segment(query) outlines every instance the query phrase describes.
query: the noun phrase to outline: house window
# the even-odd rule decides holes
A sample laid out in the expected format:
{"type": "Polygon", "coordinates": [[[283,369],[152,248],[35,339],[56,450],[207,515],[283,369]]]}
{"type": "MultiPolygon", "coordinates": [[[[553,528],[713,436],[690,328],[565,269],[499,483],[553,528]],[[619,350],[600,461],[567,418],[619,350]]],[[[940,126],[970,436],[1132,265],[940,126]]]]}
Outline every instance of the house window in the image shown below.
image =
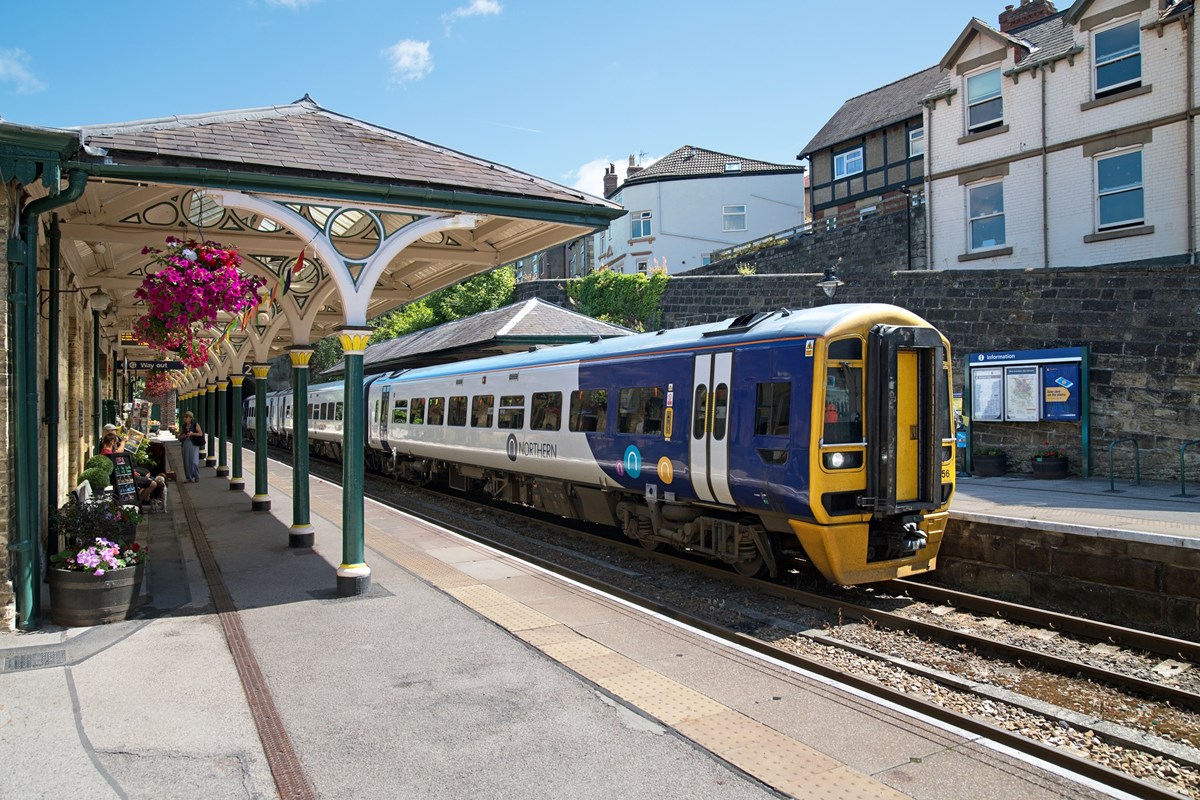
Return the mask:
{"type": "Polygon", "coordinates": [[[731,231],[744,231],[747,229],[746,220],[746,205],[723,205],[723,230],[728,232],[731,231]]]}
{"type": "Polygon", "coordinates": [[[631,213],[631,238],[635,239],[649,237],[652,235],[652,211],[639,211],[631,213]]]}
{"type": "Polygon", "coordinates": [[[1097,230],[1102,231],[1144,223],[1144,192],[1142,180],[1142,151],[1136,150],[1096,159],[1097,206],[1096,210],[1097,230]]]}
{"type": "Polygon", "coordinates": [[[834,180],[848,177],[863,172],[863,148],[859,147],[852,150],[834,155],[834,180]]]}
{"type": "Polygon", "coordinates": [[[1110,28],[1095,32],[1093,44],[1095,80],[1095,94],[1097,99],[1121,90],[1139,86],[1141,82],[1140,35],[1138,18],[1110,28]]]}
{"type": "Polygon", "coordinates": [[[648,271],[648,260],[638,260],[636,263],[636,269],[637,273],[642,274],[646,274],[648,271]]]}
{"type": "Polygon", "coordinates": [[[974,251],[1003,246],[1005,242],[1005,232],[1002,182],[997,181],[968,187],[968,193],[970,250],[974,251]]]}
{"type": "Polygon", "coordinates": [[[967,77],[968,133],[981,131],[1001,125],[1003,120],[1003,103],[1001,93],[1001,71],[999,67],[985,72],[967,77]]]}
{"type": "Polygon", "coordinates": [[[922,126],[908,131],[908,139],[909,143],[908,150],[908,154],[910,158],[923,156],[925,152],[925,147],[924,130],[922,126]]]}

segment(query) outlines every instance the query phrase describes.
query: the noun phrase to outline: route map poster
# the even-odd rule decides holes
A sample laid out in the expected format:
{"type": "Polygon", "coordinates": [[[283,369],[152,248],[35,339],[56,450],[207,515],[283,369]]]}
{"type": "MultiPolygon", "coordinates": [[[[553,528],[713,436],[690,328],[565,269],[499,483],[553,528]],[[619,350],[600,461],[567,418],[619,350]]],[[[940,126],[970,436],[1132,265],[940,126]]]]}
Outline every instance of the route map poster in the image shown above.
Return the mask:
{"type": "Polygon", "coordinates": [[[1035,365],[1027,366],[1012,366],[1004,368],[1005,386],[1005,421],[1038,421],[1040,414],[1039,396],[1041,387],[1039,376],[1039,367],[1035,365]]]}
{"type": "Polygon", "coordinates": [[[1001,421],[1003,417],[1002,392],[1003,368],[975,368],[970,371],[972,383],[971,399],[972,407],[972,419],[976,421],[1001,421]]]}

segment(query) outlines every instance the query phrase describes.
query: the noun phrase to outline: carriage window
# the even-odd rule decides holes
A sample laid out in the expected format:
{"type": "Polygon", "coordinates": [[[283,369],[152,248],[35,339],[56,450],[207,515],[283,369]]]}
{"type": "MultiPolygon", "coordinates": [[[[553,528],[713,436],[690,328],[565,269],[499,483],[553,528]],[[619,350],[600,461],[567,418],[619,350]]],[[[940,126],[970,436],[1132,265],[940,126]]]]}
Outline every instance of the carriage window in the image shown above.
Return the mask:
{"type": "Polygon", "coordinates": [[[473,427],[489,428],[492,426],[493,416],[494,395],[487,395],[485,396],[476,396],[472,398],[472,410],[471,414],[473,427]]]}
{"type": "Polygon", "coordinates": [[[498,427],[504,429],[523,429],[524,423],[525,399],[523,395],[501,396],[498,417],[498,427]]]}
{"type": "Polygon", "coordinates": [[[428,405],[428,413],[426,419],[426,425],[440,425],[444,424],[445,414],[445,399],[440,397],[429,398],[428,405]]]}
{"type": "Polygon", "coordinates": [[[693,407],[693,438],[698,439],[704,437],[706,423],[708,398],[707,387],[704,385],[697,385],[695,393],[693,407]]]}
{"type": "Polygon", "coordinates": [[[338,401],[335,405],[334,419],[337,421],[343,420],[344,416],[344,401],[338,401]]]}
{"type": "Polygon", "coordinates": [[[315,417],[314,409],[314,405],[310,403],[306,405],[308,418],[311,420],[315,417]]]}
{"type": "Polygon", "coordinates": [[[713,438],[718,441],[724,439],[727,425],[728,403],[728,386],[724,383],[718,384],[714,392],[713,438]]]}
{"type": "Polygon", "coordinates": [[[322,407],[321,418],[324,420],[328,420],[332,418],[332,403],[324,403],[322,407]]]}
{"type": "Polygon", "coordinates": [[[857,338],[850,338],[833,342],[829,344],[828,349],[827,359],[830,360],[836,359],[841,360],[862,360],[862,340],[857,338]]]}
{"type": "Polygon", "coordinates": [[[409,421],[410,424],[423,424],[425,415],[425,398],[414,398],[411,402],[410,416],[409,421]]]}
{"type": "Polygon", "coordinates": [[[408,399],[402,399],[395,402],[392,413],[392,424],[406,424],[408,417],[408,399]]]}
{"type": "Polygon", "coordinates": [[[664,401],[664,394],[661,387],[638,387],[619,390],[618,431],[622,433],[635,433],[662,434],[662,428],[664,401]]]}
{"type": "Polygon", "coordinates": [[[790,414],[791,382],[766,382],[757,384],[756,402],[755,435],[788,436],[790,427],[789,422],[790,414]]]}
{"type": "Polygon", "coordinates": [[[579,390],[571,393],[569,427],[570,431],[595,432],[606,432],[608,399],[607,390],[579,390]]]}
{"type": "Polygon", "coordinates": [[[559,430],[561,426],[562,392],[536,392],[532,394],[530,430],[548,430],[552,431],[559,430]]]}
{"type": "Polygon", "coordinates": [[[468,404],[466,396],[453,396],[449,398],[447,424],[461,427],[466,425],[468,404]]]}
{"type": "Polygon", "coordinates": [[[823,438],[825,444],[846,443],[858,443],[863,441],[862,415],[862,368],[845,362],[835,364],[831,362],[827,368],[825,418],[823,438]]]}
{"type": "Polygon", "coordinates": [[[373,409],[372,416],[373,422],[377,424],[380,420],[381,414],[381,404],[379,400],[375,400],[373,404],[373,409]]]}

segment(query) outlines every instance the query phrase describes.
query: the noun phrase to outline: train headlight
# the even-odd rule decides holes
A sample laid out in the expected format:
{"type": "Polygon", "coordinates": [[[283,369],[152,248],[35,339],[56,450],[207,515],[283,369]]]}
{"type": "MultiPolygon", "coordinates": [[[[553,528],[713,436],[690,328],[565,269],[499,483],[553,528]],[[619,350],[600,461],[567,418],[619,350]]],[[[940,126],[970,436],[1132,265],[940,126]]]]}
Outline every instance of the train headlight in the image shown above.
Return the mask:
{"type": "Polygon", "coordinates": [[[860,451],[851,451],[847,452],[831,452],[823,454],[823,462],[826,469],[832,470],[855,469],[863,465],[863,453],[860,451]]]}

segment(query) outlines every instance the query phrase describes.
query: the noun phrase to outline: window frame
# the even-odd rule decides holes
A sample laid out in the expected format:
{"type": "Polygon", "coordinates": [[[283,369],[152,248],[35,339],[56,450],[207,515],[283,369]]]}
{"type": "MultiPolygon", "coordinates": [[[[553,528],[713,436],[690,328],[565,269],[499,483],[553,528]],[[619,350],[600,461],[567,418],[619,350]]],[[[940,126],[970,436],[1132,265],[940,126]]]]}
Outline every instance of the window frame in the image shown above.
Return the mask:
{"type": "Polygon", "coordinates": [[[1133,17],[1108,25],[1094,29],[1091,33],[1093,97],[1099,99],[1141,86],[1143,78],[1141,40],[1140,17],[1133,17]],[[1132,26],[1137,35],[1137,50],[1108,58],[1101,64],[1097,37],[1126,26],[1132,26]],[[1101,87],[1100,82],[1100,70],[1103,68],[1131,58],[1138,58],[1138,77],[1101,87]]]}
{"type": "Polygon", "coordinates": [[[744,232],[748,229],[747,222],[747,208],[746,204],[724,204],[722,207],[723,232],[744,232]],[[733,227],[730,220],[738,218],[739,216],[741,220],[741,227],[733,227]],[[741,209],[739,213],[730,209],[741,209]]]}
{"type": "Polygon", "coordinates": [[[966,186],[966,225],[967,252],[972,253],[989,251],[1007,246],[1007,229],[1005,215],[1003,178],[980,181],[966,186]],[[995,185],[1000,185],[1000,211],[976,217],[972,215],[972,206],[971,195],[973,191],[995,185]],[[998,241],[991,244],[974,246],[974,236],[973,229],[976,222],[986,220],[992,220],[999,217],[1002,228],[1002,238],[998,241]]]}
{"type": "Polygon", "coordinates": [[[653,234],[653,214],[651,210],[630,211],[630,239],[650,238],[653,234]]]}
{"type": "Polygon", "coordinates": [[[1004,122],[1003,72],[1001,66],[992,66],[964,76],[965,116],[967,135],[979,133],[1002,126],[1004,122]],[[995,94],[989,94],[981,99],[971,100],[971,81],[995,72],[999,85],[995,94]],[[975,107],[991,102],[997,98],[1000,100],[999,116],[972,124],[971,113],[975,107]]]}
{"type": "Polygon", "coordinates": [[[865,148],[861,145],[854,147],[833,155],[833,180],[845,179],[863,173],[865,168],[865,148]],[[851,154],[857,154],[857,169],[850,171],[849,166],[851,154]]]}
{"type": "Polygon", "coordinates": [[[1096,155],[1093,159],[1094,201],[1094,224],[1096,233],[1125,229],[1145,224],[1145,167],[1144,150],[1141,146],[1096,155]],[[1131,156],[1135,154],[1139,157],[1139,182],[1135,185],[1125,186],[1105,192],[1100,188],[1100,162],[1131,156]],[[1103,224],[1101,220],[1101,199],[1133,191],[1141,192],[1141,216],[1135,219],[1124,220],[1103,224]]]}
{"type": "Polygon", "coordinates": [[[597,433],[605,433],[607,428],[608,389],[581,389],[570,392],[570,403],[568,423],[568,430],[572,432],[597,433]],[[594,420],[594,425],[587,425],[585,420],[594,420]],[[589,410],[595,413],[584,413],[589,410]]]}
{"type": "Polygon", "coordinates": [[[474,395],[471,399],[471,426],[475,428],[489,429],[493,427],[494,418],[495,396],[492,394],[474,395]],[[480,414],[482,410],[486,410],[486,416],[481,419],[480,414]]]}
{"type": "Polygon", "coordinates": [[[917,127],[909,129],[907,133],[908,145],[908,158],[924,157],[925,153],[925,143],[924,126],[922,125],[917,127]],[[919,141],[920,145],[920,152],[915,152],[914,147],[914,143],[919,141]]]}

